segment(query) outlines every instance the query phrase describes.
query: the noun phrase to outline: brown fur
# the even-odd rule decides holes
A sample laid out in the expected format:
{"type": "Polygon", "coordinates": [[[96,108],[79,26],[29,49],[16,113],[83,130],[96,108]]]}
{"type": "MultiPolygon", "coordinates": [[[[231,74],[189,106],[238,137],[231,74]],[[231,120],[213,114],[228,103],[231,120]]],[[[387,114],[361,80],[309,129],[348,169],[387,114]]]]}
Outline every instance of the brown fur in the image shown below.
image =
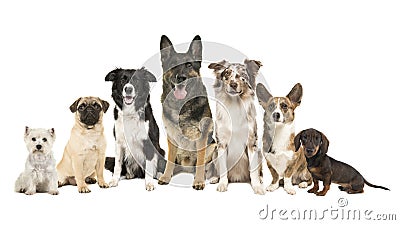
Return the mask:
{"type": "Polygon", "coordinates": [[[306,158],[308,170],[312,173],[314,186],[307,192],[316,194],[318,196],[324,196],[330,188],[331,183],[336,183],[340,185],[339,189],[350,194],[363,193],[364,183],[371,187],[384,189],[385,190],[389,190],[388,188],[371,184],[365,180],[363,176],[355,169],[349,165],[327,156],[329,141],[324,134],[314,129],[308,129],[302,131],[296,135],[294,142],[295,143],[296,151],[299,150],[306,158]],[[323,181],[323,190],[319,192],[319,180],[323,181]]]}
{"type": "Polygon", "coordinates": [[[70,138],[65,148],[63,156],[57,167],[59,186],[70,184],[78,186],[78,191],[81,193],[88,193],[90,191],[86,182],[91,183],[95,182],[95,177],[97,177],[98,185],[102,188],[107,188],[108,184],[104,180],[103,173],[105,160],[106,140],[103,133],[104,129],[102,122],[103,115],[108,109],[108,103],[96,97],[82,97],[75,101],[70,107],[71,111],[75,113],[75,123],[72,129],[70,138]],[[89,126],[80,120],[80,111],[78,109],[80,104],[91,104],[95,102],[102,106],[99,119],[95,125],[89,126]]]}

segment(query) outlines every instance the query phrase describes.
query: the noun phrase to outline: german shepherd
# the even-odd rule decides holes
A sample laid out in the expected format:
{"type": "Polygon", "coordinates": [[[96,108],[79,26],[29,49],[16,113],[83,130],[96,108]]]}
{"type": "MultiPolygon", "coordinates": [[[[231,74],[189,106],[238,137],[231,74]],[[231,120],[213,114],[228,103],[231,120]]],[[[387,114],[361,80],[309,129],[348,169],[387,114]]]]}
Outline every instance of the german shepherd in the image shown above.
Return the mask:
{"type": "Polygon", "coordinates": [[[210,162],[215,154],[216,145],[212,138],[213,132],[213,127],[212,114],[209,105],[206,89],[201,79],[200,70],[202,59],[202,44],[200,36],[195,36],[186,53],[177,53],[168,37],[163,35],[160,42],[161,61],[163,70],[163,92],[161,98],[163,109],[162,116],[164,125],[166,129],[168,142],[168,161],[164,173],[159,179],[158,183],[162,185],[169,184],[173,174],[176,174],[178,170],[174,171],[176,163],[183,172],[193,172],[195,169],[195,175],[192,187],[197,190],[203,190],[205,186],[205,167],[207,162],[210,162]]]}

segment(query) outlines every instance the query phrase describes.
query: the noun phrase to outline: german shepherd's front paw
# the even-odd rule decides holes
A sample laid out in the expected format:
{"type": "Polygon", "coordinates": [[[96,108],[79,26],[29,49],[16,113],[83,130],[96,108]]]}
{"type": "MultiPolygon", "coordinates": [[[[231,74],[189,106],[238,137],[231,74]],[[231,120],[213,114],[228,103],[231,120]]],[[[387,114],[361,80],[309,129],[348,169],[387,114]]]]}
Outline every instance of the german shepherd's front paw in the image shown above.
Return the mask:
{"type": "Polygon", "coordinates": [[[78,192],[81,193],[90,193],[91,192],[89,188],[85,186],[81,187],[78,187],[78,192]]]}
{"type": "Polygon", "coordinates": [[[203,190],[205,187],[205,181],[203,180],[197,180],[195,179],[192,186],[195,190],[203,190]]]}
{"type": "Polygon", "coordinates": [[[169,183],[171,179],[172,178],[164,175],[163,175],[159,178],[158,183],[160,185],[165,185],[169,184],[169,183]]]}

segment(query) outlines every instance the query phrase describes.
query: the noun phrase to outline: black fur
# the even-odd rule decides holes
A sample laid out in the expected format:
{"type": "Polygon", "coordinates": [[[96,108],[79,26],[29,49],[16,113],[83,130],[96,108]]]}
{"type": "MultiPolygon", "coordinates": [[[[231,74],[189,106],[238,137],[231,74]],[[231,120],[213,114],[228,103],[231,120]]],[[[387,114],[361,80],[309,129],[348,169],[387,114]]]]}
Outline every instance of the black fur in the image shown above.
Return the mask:
{"type": "MultiPolygon", "coordinates": [[[[105,81],[110,81],[113,83],[112,88],[112,97],[116,105],[114,109],[114,119],[118,120],[118,112],[123,109],[124,104],[122,95],[124,86],[128,83],[132,84],[137,94],[134,103],[135,110],[139,113],[140,117],[149,122],[148,139],[144,140],[144,153],[147,159],[152,159],[156,150],[161,156],[165,157],[165,151],[159,146],[159,128],[153,114],[150,102],[150,95],[149,93],[150,89],[149,82],[156,82],[156,77],[144,68],[138,70],[132,69],[124,69],[118,68],[108,73],[105,78],[105,81]]],[[[105,167],[108,171],[114,172],[115,161],[115,157],[107,157],[105,167]]],[[[136,178],[144,178],[144,170],[143,166],[139,166],[139,169],[133,172],[136,178]]],[[[126,167],[130,167],[133,162],[123,161],[121,175],[122,176],[126,175],[127,171],[126,167]]],[[[164,160],[159,159],[159,164],[157,170],[161,172],[164,170],[165,164],[166,163],[160,162],[164,160]]],[[[115,126],[113,130],[114,138],[115,136],[115,126]]]]}

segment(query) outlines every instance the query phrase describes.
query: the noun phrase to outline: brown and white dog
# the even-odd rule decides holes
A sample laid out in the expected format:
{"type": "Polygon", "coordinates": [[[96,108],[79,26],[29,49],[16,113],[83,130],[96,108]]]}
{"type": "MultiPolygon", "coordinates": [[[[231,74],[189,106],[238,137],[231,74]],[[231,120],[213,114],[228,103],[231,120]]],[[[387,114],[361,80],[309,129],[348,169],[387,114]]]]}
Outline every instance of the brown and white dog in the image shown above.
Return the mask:
{"type": "Polygon", "coordinates": [[[215,96],[217,100],[215,125],[216,129],[216,137],[218,145],[218,165],[220,177],[219,184],[216,190],[222,192],[227,191],[228,182],[245,182],[250,183],[253,189],[256,194],[265,194],[265,190],[261,183],[260,179],[262,160],[262,155],[257,146],[257,135],[256,110],[254,105],[255,85],[255,79],[262,64],[258,61],[245,59],[244,64],[236,63],[230,63],[224,60],[217,63],[212,63],[207,67],[213,70],[217,79],[214,85],[215,96]]]}
{"type": "Polygon", "coordinates": [[[304,155],[301,151],[296,152],[294,142],[295,133],[294,118],[295,118],[294,111],[300,105],[303,91],[301,84],[297,83],[286,97],[273,97],[263,85],[258,83],[256,91],[259,102],[265,111],[263,121],[264,119],[263,152],[273,179],[271,183],[266,190],[273,191],[279,187],[280,180],[283,179],[284,190],[289,194],[295,194],[296,192],[292,185],[299,185],[300,188],[305,188],[312,183],[311,175],[307,169],[307,164],[304,155]]]}

